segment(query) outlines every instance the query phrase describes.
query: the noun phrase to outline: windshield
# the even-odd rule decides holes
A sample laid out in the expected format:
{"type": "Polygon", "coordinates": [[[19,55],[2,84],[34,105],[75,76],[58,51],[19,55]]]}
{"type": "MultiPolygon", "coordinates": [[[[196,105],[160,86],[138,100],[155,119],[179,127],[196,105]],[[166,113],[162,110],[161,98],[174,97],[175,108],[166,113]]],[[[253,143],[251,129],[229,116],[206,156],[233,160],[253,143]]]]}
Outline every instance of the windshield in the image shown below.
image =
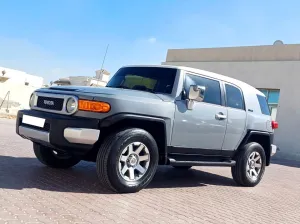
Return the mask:
{"type": "Polygon", "coordinates": [[[154,67],[126,67],[119,69],[116,73],[107,84],[106,87],[120,88],[136,90],[152,92],[153,93],[162,93],[171,94],[173,87],[176,75],[177,69],[170,68],[154,67]]]}

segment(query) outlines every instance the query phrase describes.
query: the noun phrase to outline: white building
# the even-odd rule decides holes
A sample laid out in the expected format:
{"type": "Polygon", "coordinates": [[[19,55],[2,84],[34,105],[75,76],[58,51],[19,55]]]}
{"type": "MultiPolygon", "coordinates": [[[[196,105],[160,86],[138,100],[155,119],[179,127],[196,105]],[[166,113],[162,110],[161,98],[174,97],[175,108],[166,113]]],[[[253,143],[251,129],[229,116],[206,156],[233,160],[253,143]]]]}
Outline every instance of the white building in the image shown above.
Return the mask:
{"type": "Polygon", "coordinates": [[[277,155],[283,158],[300,160],[300,141],[298,141],[300,118],[300,101],[297,100],[297,96],[300,95],[300,90],[299,86],[300,80],[300,44],[283,44],[280,40],[273,44],[275,45],[216,48],[194,49],[174,49],[168,50],[166,61],[161,64],[172,65],[187,66],[218,73],[241,80],[261,90],[267,97],[270,109],[273,119],[279,121],[279,128],[275,132],[274,140],[281,150],[277,155]]]}
{"type": "Polygon", "coordinates": [[[4,83],[4,79],[6,83],[11,83],[24,85],[34,87],[40,88],[43,84],[44,79],[42,77],[31,75],[25,72],[12,69],[8,68],[0,67],[0,83],[4,83]]]}
{"type": "Polygon", "coordinates": [[[100,87],[106,86],[107,82],[109,81],[109,77],[110,73],[108,71],[101,69],[103,70],[98,70],[96,71],[96,75],[95,77],[81,76],[72,76],[65,78],[60,78],[60,79],[55,81],[54,84],[59,85],[64,85],[83,86],[102,86],[100,87]]]}
{"type": "Polygon", "coordinates": [[[28,109],[29,107],[28,103],[31,95],[33,91],[43,86],[43,78],[25,73],[27,72],[20,71],[13,69],[8,68],[0,67],[0,113],[7,113],[15,115],[19,109],[28,109]]]}

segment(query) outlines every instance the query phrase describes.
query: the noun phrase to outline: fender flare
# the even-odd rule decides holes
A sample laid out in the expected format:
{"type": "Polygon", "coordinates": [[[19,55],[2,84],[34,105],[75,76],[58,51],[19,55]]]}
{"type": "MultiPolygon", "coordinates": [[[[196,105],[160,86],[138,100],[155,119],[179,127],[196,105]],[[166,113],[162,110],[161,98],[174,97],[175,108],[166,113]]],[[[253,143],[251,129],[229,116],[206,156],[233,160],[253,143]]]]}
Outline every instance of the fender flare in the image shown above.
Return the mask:
{"type": "Polygon", "coordinates": [[[167,146],[171,136],[171,120],[170,118],[158,117],[144,115],[128,113],[120,113],[108,117],[102,120],[99,125],[99,128],[107,128],[123,120],[130,119],[145,121],[150,121],[159,122],[163,124],[164,128],[164,140],[165,138],[163,151],[164,153],[160,155],[163,156],[164,163],[166,164],[167,162],[168,147],[167,146]],[[167,127],[170,125],[170,126],[169,130],[167,127]]]}

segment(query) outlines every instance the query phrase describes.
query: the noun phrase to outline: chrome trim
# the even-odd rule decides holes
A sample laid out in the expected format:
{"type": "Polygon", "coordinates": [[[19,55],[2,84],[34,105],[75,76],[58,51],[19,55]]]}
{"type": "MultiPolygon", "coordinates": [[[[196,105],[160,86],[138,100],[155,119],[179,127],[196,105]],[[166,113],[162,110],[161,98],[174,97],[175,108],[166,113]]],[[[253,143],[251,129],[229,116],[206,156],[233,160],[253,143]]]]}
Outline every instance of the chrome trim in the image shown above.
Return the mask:
{"type": "Polygon", "coordinates": [[[76,128],[65,128],[64,132],[64,136],[68,142],[69,141],[71,143],[86,144],[90,144],[89,145],[93,144],[99,139],[100,131],[101,130],[94,129],[76,128]]]}
{"type": "Polygon", "coordinates": [[[34,92],[34,105],[30,107],[32,108],[30,109],[37,110],[46,112],[57,113],[55,114],[71,115],[77,112],[78,110],[78,97],[71,95],[55,94],[36,92],[34,92]],[[64,99],[63,103],[63,107],[61,111],[51,110],[38,107],[37,106],[37,101],[39,96],[46,97],[50,97],[55,98],[64,99]],[[69,98],[73,98],[75,100],[76,104],[76,108],[73,112],[69,113],[67,112],[66,108],[67,102],[69,98]]]}
{"type": "Polygon", "coordinates": [[[271,156],[275,155],[277,151],[277,146],[272,144],[271,147],[271,156]]]}
{"type": "Polygon", "coordinates": [[[33,128],[28,128],[23,126],[19,126],[19,134],[27,138],[40,140],[44,142],[50,143],[50,136],[49,132],[39,130],[31,129],[33,128]]]}

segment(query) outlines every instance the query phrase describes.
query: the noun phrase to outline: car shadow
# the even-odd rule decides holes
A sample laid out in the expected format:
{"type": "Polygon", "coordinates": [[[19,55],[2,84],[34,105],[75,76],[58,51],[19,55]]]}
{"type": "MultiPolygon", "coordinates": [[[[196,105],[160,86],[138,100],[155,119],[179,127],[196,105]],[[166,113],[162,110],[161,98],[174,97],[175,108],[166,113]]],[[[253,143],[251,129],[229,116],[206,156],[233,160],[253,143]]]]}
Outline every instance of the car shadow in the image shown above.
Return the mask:
{"type": "MultiPolygon", "coordinates": [[[[11,189],[20,190],[28,188],[36,188],[41,190],[61,192],[86,193],[111,194],[113,193],[105,189],[99,184],[94,163],[82,162],[70,169],[64,170],[53,169],[43,165],[35,158],[0,156],[0,188],[5,189],[11,189]]],[[[236,186],[234,182],[231,178],[225,177],[210,173],[194,169],[186,170],[180,170],[167,166],[160,166],[158,169],[154,178],[147,188],[176,188],[201,187],[209,185],[230,186],[236,186]]]]}

